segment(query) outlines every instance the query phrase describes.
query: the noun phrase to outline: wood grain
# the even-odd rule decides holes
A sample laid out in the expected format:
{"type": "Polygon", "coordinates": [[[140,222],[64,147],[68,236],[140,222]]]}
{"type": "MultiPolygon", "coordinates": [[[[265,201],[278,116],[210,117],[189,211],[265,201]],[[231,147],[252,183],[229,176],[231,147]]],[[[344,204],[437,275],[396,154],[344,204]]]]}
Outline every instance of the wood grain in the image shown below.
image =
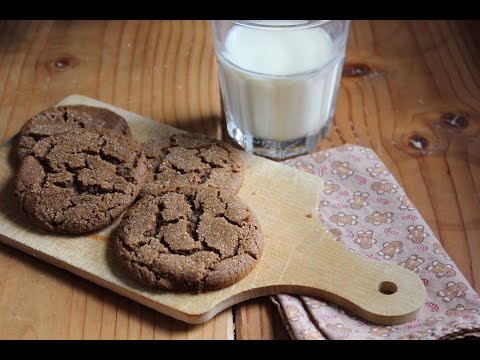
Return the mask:
{"type": "Polygon", "coordinates": [[[272,304],[268,297],[264,297],[257,299],[253,299],[245,302],[240,305],[235,307],[236,331],[235,335],[237,340],[245,340],[254,339],[269,340],[273,339],[280,340],[285,340],[290,338],[278,311],[272,304]]]}
{"type": "MultiPolygon", "coordinates": [[[[352,21],[346,63],[352,68],[367,64],[373,71],[361,72],[355,77],[343,76],[334,127],[329,138],[320,143],[322,149],[350,142],[372,147],[394,174],[469,281],[480,291],[479,195],[480,191],[480,140],[478,136],[480,85],[480,23],[476,21],[352,21]],[[467,128],[434,127],[445,122],[439,117],[443,112],[468,113],[469,121],[467,128]],[[429,154],[409,146],[408,135],[419,131],[432,143],[441,143],[429,154]]],[[[222,116],[207,22],[173,21],[138,22],[134,21],[48,21],[30,22],[2,21],[0,27],[0,137],[5,140],[17,131],[26,118],[72,93],[81,93],[180,127],[220,136],[222,116]],[[47,66],[64,55],[80,60],[61,68],[47,66]],[[180,117],[185,88],[189,90],[188,108],[193,119],[180,117]],[[175,61],[183,48],[184,62],[175,61]]],[[[104,307],[104,321],[91,312],[84,318],[85,301],[92,302],[96,298],[92,289],[83,287],[77,277],[68,278],[67,285],[57,282],[55,269],[0,244],[0,337],[18,338],[30,324],[39,337],[69,337],[68,332],[57,331],[53,322],[68,324],[68,328],[77,329],[77,324],[101,322],[105,336],[112,333],[107,321],[115,318],[117,334],[128,336],[129,323],[136,324],[131,329],[142,327],[134,309],[116,298],[104,307]],[[30,302],[39,302],[48,314],[56,310],[50,300],[58,296],[73,299],[68,310],[56,313],[55,320],[38,315],[30,302]],[[39,272],[44,277],[50,278],[49,287],[40,292],[35,283],[39,272]],[[23,287],[34,289],[29,298],[23,298],[23,305],[15,305],[23,287]]],[[[237,307],[235,323],[242,338],[269,338],[272,333],[269,312],[277,309],[265,302],[252,301],[237,307]]],[[[174,334],[186,334],[193,331],[164,322],[170,330],[157,333],[159,319],[155,317],[155,334],[168,338],[174,334]]],[[[217,329],[229,327],[219,323],[217,329]]],[[[206,331],[204,338],[214,333],[206,331]]]]}

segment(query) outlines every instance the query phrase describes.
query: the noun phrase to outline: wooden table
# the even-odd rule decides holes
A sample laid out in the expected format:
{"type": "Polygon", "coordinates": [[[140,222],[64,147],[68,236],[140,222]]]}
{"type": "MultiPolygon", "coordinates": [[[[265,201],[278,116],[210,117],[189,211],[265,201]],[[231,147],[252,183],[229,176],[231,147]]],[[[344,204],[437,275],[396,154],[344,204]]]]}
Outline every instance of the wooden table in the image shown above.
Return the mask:
{"type": "MultiPolygon", "coordinates": [[[[476,289],[480,290],[480,76],[480,22],[451,21],[353,21],[333,130],[328,138],[319,145],[320,150],[350,142],[373,148],[393,173],[462,271],[476,289]]],[[[228,138],[224,126],[209,24],[205,21],[4,21],[0,25],[0,140],[6,140],[17,132],[24,121],[34,114],[73,93],[86,95],[183,129],[228,138]]],[[[228,309],[206,324],[190,325],[172,319],[11,248],[0,244],[0,339],[7,339],[267,339],[289,338],[275,309],[268,298],[253,300],[228,309]]]]}

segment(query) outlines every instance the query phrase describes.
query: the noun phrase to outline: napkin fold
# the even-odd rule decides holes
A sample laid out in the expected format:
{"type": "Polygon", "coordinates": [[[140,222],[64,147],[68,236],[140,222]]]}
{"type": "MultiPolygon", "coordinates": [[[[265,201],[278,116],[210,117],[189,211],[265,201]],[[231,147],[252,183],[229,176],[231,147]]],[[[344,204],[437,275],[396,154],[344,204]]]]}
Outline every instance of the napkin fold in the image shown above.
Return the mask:
{"type": "Polygon", "coordinates": [[[372,149],[347,144],[343,146],[287,160],[285,164],[322,177],[325,183],[319,205],[318,218],[333,237],[348,249],[365,257],[371,261],[390,261],[415,272],[422,280],[426,288],[427,296],[425,302],[414,319],[404,324],[392,326],[380,326],[361,319],[326,301],[306,296],[277,295],[270,298],[276,305],[291,337],[297,339],[434,339],[461,338],[467,336],[480,336],[480,298],[467,281],[401,187],[372,149]]]}

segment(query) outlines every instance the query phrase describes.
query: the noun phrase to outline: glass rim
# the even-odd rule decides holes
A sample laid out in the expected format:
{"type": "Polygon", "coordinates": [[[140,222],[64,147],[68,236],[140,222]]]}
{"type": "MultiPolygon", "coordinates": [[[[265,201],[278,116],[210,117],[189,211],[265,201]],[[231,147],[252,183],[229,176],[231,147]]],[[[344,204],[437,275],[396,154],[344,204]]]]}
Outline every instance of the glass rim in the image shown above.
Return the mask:
{"type": "Polygon", "coordinates": [[[284,25],[265,24],[257,23],[258,20],[232,20],[232,22],[240,26],[256,29],[262,29],[266,30],[271,29],[271,30],[286,29],[304,29],[319,26],[336,20],[306,20],[305,19],[306,23],[294,24],[282,24],[284,25]]]}

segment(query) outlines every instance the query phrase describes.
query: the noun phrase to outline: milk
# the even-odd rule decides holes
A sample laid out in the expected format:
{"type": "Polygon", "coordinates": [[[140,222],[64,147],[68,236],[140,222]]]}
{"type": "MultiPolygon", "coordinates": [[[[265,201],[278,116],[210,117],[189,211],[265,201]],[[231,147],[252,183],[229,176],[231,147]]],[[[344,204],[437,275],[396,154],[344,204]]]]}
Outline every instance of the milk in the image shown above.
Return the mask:
{"type": "MultiPolygon", "coordinates": [[[[326,31],[318,27],[292,30],[278,29],[262,29],[246,27],[234,27],[229,30],[224,42],[224,51],[217,53],[220,83],[230,132],[240,130],[241,136],[276,141],[288,141],[303,138],[319,132],[333,116],[337,86],[341,73],[345,44],[335,44],[326,31]],[[238,129],[230,129],[232,124],[238,129]]],[[[299,25],[303,21],[289,20],[281,20],[281,25],[299,25]]],[[[279,25],[279,21],[260,21],[264,25],[279,25]]]]}

